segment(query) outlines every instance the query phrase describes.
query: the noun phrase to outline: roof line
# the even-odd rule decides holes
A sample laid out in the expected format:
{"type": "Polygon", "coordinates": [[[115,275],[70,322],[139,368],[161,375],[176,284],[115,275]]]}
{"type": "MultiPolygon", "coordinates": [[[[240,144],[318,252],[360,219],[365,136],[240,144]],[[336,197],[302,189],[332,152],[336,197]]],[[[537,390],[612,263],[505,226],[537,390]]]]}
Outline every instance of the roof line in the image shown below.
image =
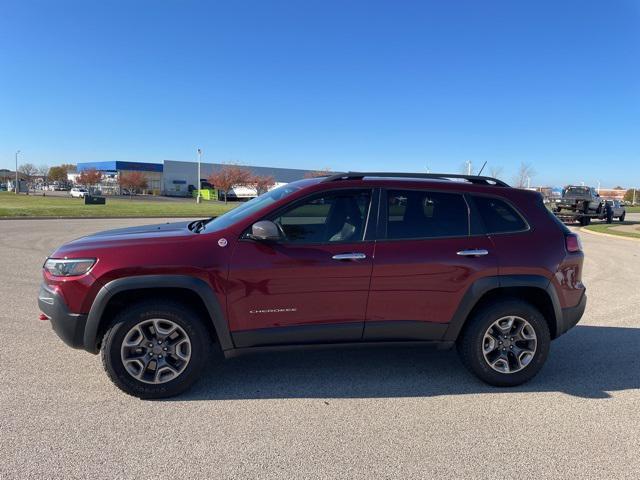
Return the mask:
{"type": "Polygon", "coordinates": [[[441,173],[410,173],[388,172],[348,172],[344,173],[339,173],[332,175],[326,177],[322,182],[329,182],[342,180],[361,179],[368,177],[391,178],[406,178],[429,179],[444,180],[459,179],[463,179],[473,184],[487,185],[505,187],[509,187],[509,185],[502,181],[493,177],[469,175],[441,173]]]}

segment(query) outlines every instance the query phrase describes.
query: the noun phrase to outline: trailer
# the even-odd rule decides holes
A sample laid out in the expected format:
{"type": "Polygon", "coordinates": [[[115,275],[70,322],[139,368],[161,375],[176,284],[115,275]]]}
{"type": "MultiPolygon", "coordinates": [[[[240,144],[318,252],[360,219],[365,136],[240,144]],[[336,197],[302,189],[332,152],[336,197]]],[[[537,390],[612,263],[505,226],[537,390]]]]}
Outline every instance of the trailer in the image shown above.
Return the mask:
{"type": "Polygon", "coordinates": [[[607,204],[599,194],[595,188],[586,186],[576,186],[570,185],[563,189],[560,201],[556,203],[552,211],[562,222],[577,222],[584,226],[589,225],[592,219],[605,220],[611,224],[613,220],[613,210],[611,206],[607,204]]]}
{"type": "Polygon", "coordinates": [[[585,226],[589,225],[592,219],[601,220],[606,220],[607,223],[613,223],[613,217],[611,209],[607,208],[604,212],[598,213],[566,212],[553,211],[554,215],[563,222],[567,223],[572,222],[578,222],[581,226],[585,226]]]}

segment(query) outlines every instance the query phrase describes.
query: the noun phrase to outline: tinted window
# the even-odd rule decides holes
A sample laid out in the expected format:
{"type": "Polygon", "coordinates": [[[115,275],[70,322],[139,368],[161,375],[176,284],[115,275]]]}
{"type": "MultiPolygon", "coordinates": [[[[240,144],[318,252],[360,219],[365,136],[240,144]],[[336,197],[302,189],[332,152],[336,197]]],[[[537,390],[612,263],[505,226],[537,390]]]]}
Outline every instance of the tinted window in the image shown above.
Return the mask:
{"type": "Polygon", "coordinates": [[[474,197],[475,204],[483,222],[487,233],[496,233],[515,232],[524,230],[528,227],[522,218],[510,205],[503,201],[495,198],[483,197],[474,197]]]}
{"type": "Polygon", "coordinates": [[[318,243],[355,242],[363,240],[366,221],[369,209],[371,195],[370,191],[345,191],[329,193],[320,197],[315,197],[297,205],[272,220],[280,226],[285,236],[284,241],[290,243],[318,243]]]}
{"type": "Polygon", "coordinates": [[[468,236],[468,207],[462,195],[414,190],[394,190],[388,191],[387,200],[387,239],[425,238],[459,236],[468,236]]]}

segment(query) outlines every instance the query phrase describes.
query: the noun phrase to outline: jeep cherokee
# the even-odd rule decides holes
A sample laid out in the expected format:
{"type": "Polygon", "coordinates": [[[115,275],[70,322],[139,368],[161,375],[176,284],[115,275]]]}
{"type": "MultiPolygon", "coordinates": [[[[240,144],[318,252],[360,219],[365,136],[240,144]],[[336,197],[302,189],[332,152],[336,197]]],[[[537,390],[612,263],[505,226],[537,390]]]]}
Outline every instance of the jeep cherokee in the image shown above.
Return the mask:
{"type": "Polygon", "coordinates": [[[581,280],[583,257],[580,241],[546,209],[539,193],[514,188],[489,177],[436,174],[350,173],[293,182],[276,188],[215,219],[111,230],[71,241],[57,249],[45,262],[38,306],[66,344],[101,356],[107,374],[123,392],[143,398],[167,397],[185,391],[199,376],[212,353],[230,355],[257,347],[309,344],[415,342],[457,348],[464,365],[487,384],[512,387],[531,379],[542,368],[551,342],[579,322],[586,305],[585,288],[581,280]]]}

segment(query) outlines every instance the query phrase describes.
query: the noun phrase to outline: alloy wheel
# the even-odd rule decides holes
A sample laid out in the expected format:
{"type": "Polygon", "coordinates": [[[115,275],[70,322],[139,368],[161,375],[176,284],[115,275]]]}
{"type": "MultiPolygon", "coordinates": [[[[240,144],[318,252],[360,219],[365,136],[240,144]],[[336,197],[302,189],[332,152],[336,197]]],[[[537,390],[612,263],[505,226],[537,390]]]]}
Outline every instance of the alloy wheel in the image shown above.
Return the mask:
{"type": "Polygon", "coordinates": [[[173,321],[166,319],[155,318],[142,321],[130,329],[125,336],[121,346],[121,357],[124,367],[131,376],[142,382],[152,384],[161,384],[172,380],[179,376],[186,368],[191,357],[191,341],[183,328],[173,321]]]}
{"type": "Polygon", "coordinates": [[[521,371],[531,362],[535,355],[537,346],[537,339],[535,331],[531,324],[523,318],[516,316],[505,316],[492,323],[486,331],[483,338],[482,348],[484,359],[491,368],[499,373],[510,374],[521,371]]]}

